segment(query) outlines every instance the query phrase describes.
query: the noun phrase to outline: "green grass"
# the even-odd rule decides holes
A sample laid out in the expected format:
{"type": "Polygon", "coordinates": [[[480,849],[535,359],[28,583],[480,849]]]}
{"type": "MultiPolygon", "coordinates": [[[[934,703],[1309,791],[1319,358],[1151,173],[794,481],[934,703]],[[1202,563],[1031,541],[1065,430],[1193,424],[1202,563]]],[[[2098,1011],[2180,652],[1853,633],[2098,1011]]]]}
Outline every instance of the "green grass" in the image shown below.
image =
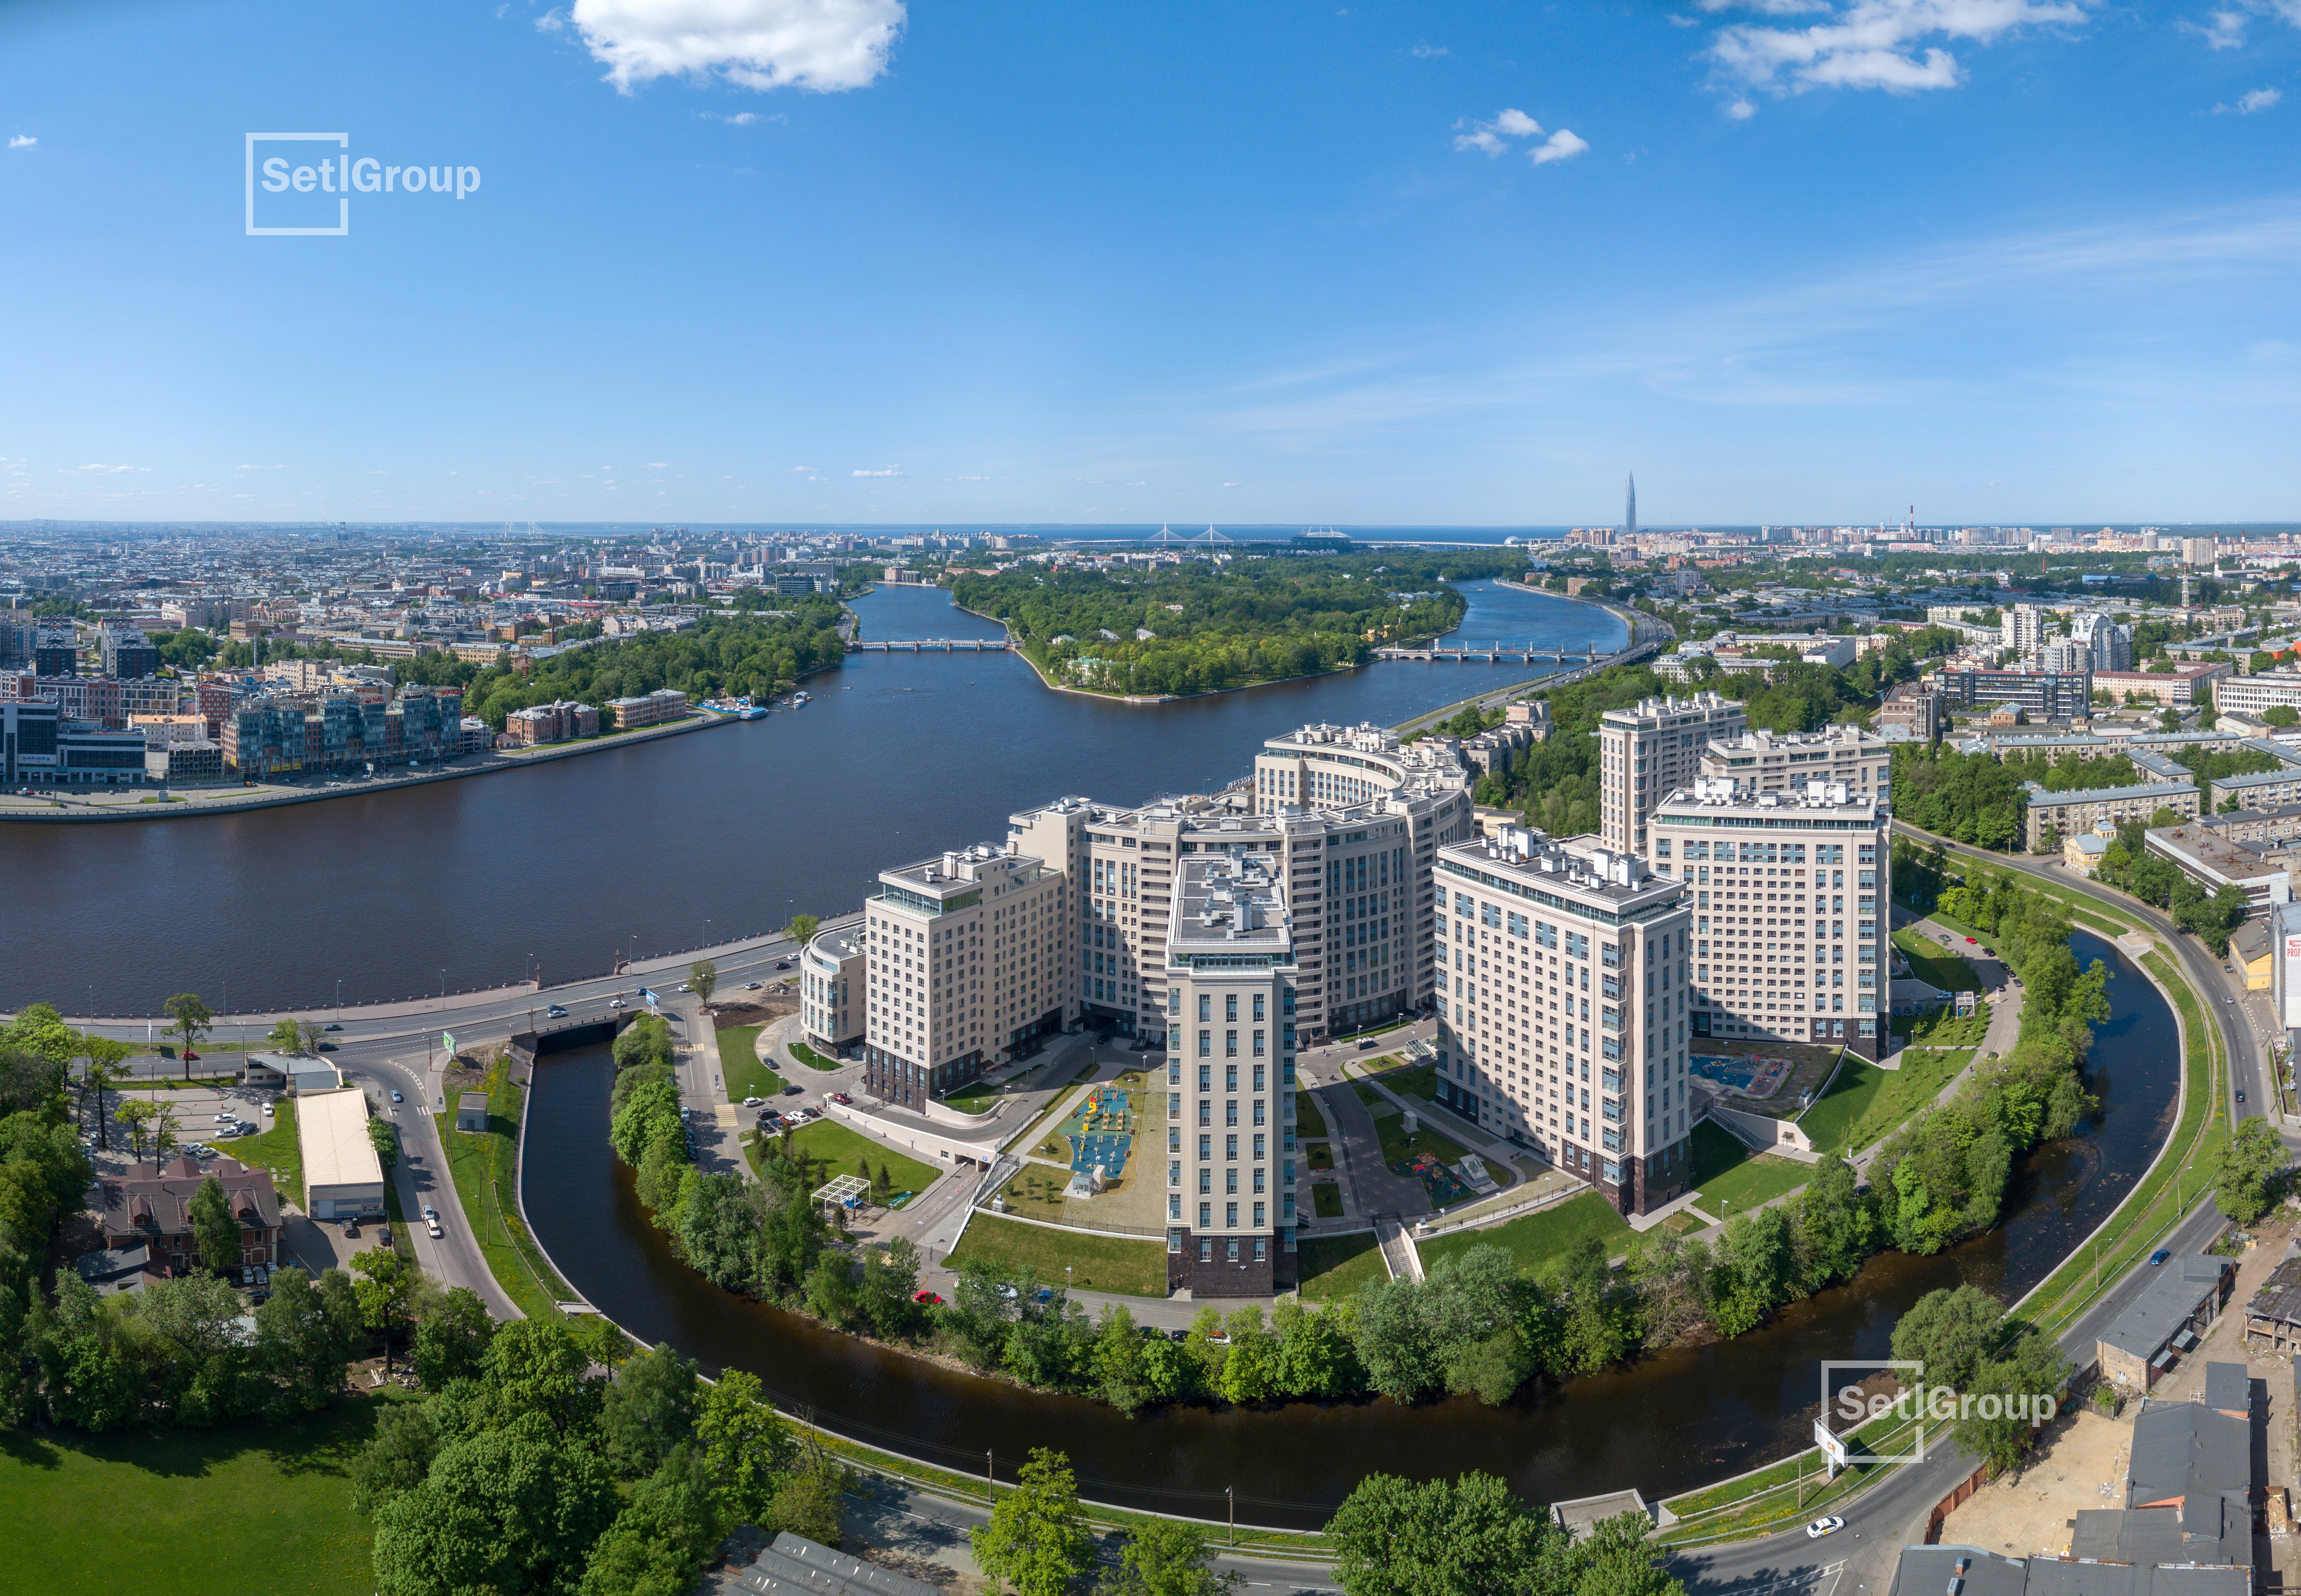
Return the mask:
{"type": "Polygon", "coordinates": [[[1302,1239],[1299,1243],[1299,1293],[1305,1300],[1331,1302],[1351,1295],[1365,1285],[1389,1279],[1375,1235],[1369,1232],[1329,1238],[1302,1239]]]}
{"type": "Polygon", "coordinates": [[[1330,1170],[1335,1166],[1331,1144],[1326,1141],[1303,1144],[1307,1166],[1314,1171],[1330,1170]]]}
{"type": "Polygon", "coordinates": [[[1611,1257],[1631,1234],[1627,1222],[1596,1192],[1585,1192],[1552,1207],[1490,1228],[1457,1232],[1418,1247],[1427,1272],[1443,1259],[1459,1255],[1476,1246],[1489,1244],[1505,1248],[1521,1269],[1536,1269],[1564,1256],[1586,1237],[1594,1235],[1605,1243],[1611,1257]]]}
{"type": "Polygon", "coordinates": [[[456,1129],[456,1114],[451,1111],[434,1116],[464,1221],[499,1285],[525,1315],[534,1317],[551,1316],[558,1302],[575,1300],[575,1294],[561,1283],[519,1219],[515,1197],[516,1138],[523,1093],[500,1063],[489,1080],[489,1131],[470,1133],[456,1129]]]}
{"type": "Polygon", "coordinates": [[[1314,1216],[1320,1218],[1335,1218],[1343,1216],[1344,1209],[1339,1185],[1334,1182],[1313,1182],[1310,1188],[1313,1200],[1314,1216]]]}
{"type": "Polygon", "coordinates": [[[1298,1137],[1304,1140],[1320,1140],[1328,1137],[1327,1126],[1318,1107],[1315,1095],[1306,1090],[1295,1092],[1295,1105],[1298,1125],[1298,1137]]]}
{"type": "Polygon", "coordinates": [[[1945,991],[1982,990],[1980,979],[1968,960],[1911,927],[1894,932],[1891,941],[1909,960],[1914,977],[1945,991]]]}
{"type": "Polygon", "coordinates": [[[942,1100],[949,1106],[963,1113],[980,1114],[986,1113],[1003,1093],[997,1083],[979,1079],[945,1095],[942,1100]]]}
{"type": "Polygon", "coordinates": [[[1849,1053],[1843,1058],[1824,1095],[1812,1104],[1796,1122],[1819,1151],[1827,1154],[1848,1149],[1853,1127],[1864,1119],[1877,1094],[1891,1074],[1849,1053]]]}
{"type": "Polygon", "coordinates": [[[978,1213],[971,1221],[949,1261],[954,1266],[977,1258],[1033,1273],[1042,1283],[1058,1286],[1066,1283],[1065,1266],[1072,1267],[1067,1282],[1071,1287],[1160,1299],[1167,1295],[1165,1242],[1159,1241],[1048,1228],[1006,1220],[978,1213]]]}
{"type": "Polygon", "coordinates": [[[1377,1076],[1382,1085],[1396,1094],[1435,1101],[1436,1087],[1436,1066],[1434,1061],[1410,1066],[1397,1065],[1381,1071],[1377,1076]]]}
{"type": "Polygon", "coordinates": [[[782,1078],[758,1059],[755,1045],[761,1025],[722,1028],[715,1033],[727,1099],[739,1104],[750,1096],[771,1099],[780,1096],[785,1083],[782,1078]]]}
{"type": "Polygon", "coordinates": [[[293,1098],[282,1097],[277,1099],[274,1124],[262,1134],[253,1138],[233,1138],[225,1149],[228,1154],[252,1166],[260,1166],[271,1171],[276,1189],[302,1210],[309,1212],[304,1198],[300,1148],[296,1131],[296,1103],[293,1098]]]}
{"type": "Polygon", "coordinates": [[[841,1123],[825,1118],[802,1127],[790,1135],[791,1146],[818,1160],[827,1162],[833,1174],[856,1174],[858,1158],[867,1157],[874,1174],[884,1165],[895,1191],[922,1192],[942,1171],[890,1149],[841,1123]]]}
{"type": "Polygon", "coordinates": [[[123,1569],[155,1570],[179,1565],[188,1548],[197,1547],[202,1579],[282,1596],[366,1596],[376,1588],[370,1563],[371,1524],[349,1508],[348,1461],[371,1433],[380,1401],[351,1400],[331,1412],[288,1422],[247,1421],[205,1429],[131,1430],[96,1436],[68,1431],[14,1432],[0,1437],[0,1524],[8,1525],[6,1589],[62,1596],[91,1596],[118,1589],[123,1569]]]}
{"type": "Polygon", "coordinates": [[[1901,1051],[1899,1070],[1877,1072],[1884,1078],[1838,1149],[1849,1152],[1869,1147],[1891,1133],[1912,1116],[1931,1106],[1937,1094],[1974,1057],[1973,1049],[1941,1049],[1913,1046],[1901,1051]]]}
{"type": "Polygon", "coordinates": [[[1424,1124],[1410,1135],[1403,1131],[1403,1115],[1394,1111],[1376,1117],[1376,1124],[1385,1162],[1391,1165],[1418,1153],[1430,1153],[1448,1166],[1457,1165],[1468,1150],[1424,1124]]]}
{"type": "Polygon", "coordinates": [[[826,1073],[833,1072],[842,1067],[837,1061],[827,1059],[802,1043],[793,1042],[788,1044],[788,1049],[794,1057],[809,1068],[826,1073]]]}
{"type": "Polygon", "coordinates": [[[1694,1181],[1700,1192],[1698,1207],[1719,1219],[1731,1213],[1745,1213],[1811,1180],[1813,1168],[1798,1161],[1752,1151],[1746,1145],[1710,1120],[1697,1123],[1693,1132],[1694,1181]]]}

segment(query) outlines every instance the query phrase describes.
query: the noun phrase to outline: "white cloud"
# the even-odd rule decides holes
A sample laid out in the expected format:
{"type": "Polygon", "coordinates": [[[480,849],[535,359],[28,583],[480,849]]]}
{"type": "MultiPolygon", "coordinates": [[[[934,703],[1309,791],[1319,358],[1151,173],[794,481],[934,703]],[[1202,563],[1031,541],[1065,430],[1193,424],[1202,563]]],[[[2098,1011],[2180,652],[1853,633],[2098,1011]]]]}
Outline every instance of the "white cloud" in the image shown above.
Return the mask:
{"type": "Polygon", "coordinates": [[[1426,43],[1418,43],[1410,53],[1416,57],[1424,59],[1446,55],[1450,53],[1447,47],[1431,46],[1426,43]]]}
{"type": "Polygon", "coordinates": [[[37,137],[19,134],[10,136],[7,147],[11,149],[19,149],[33,147],[38,142],[37,137]]]}
{"type": "Polygon", "coordinates": [[[647,464],[647,469],[668,469],[668,463],[659,462],[650,462],[647,464]]]}
{"type": "Polygon", "coordinates": [[[1241,486],[1241,483],[1234,481],[1225,481],[1219,485],[1224,489],[1234,489],[1241,486]]]}
{"type": "Polygon", "coordinates": [[[113,474],[138,472],[147,472],[150,468],[142,468],[123,464],[89,464],[78,468],[69,468],[72,472],[113,474]]]}
{"type": "Polygon", "coordinates": [[[718,75],[741,87],[761,90],[796,87],[827,93],[868,86],[886,70],[889,51],[907,20],[903,0],[574,0],[571,18],[593,56],[611,68],[607,79],[626,93],[635,86],[661,77],[718,75]]]}
{"type": "Polygon", "coordinates": [[[1561,129],[1552,135],[1544,144],[1529,151],[1533,164],[1539,165],[1570,159],[1589,150],[1589,144],[1569,130],[1561,129]]]}
{"type": "Polygon", "coordinates": [[[858,469],[851,472],[850,475],[855,478],[886,478],[899,477],[902,473],[899,468],[891,468],[866,470],[858,469]]]}
{"type": "Polygon", "coordinates": [[[556,33],[564,30],[566,25],[566,17],[563,12],[555,8],[536,18],[533,24],[540,32],[556,33]]]}
{"type": "Polygon", "coordinates": [[[1725,108],[1725,114],[1733,120],[1746,121],[1754,116],[1756,107],[1745,96],[1734,101],[1725,108]]]}
{"type": "Polygon", "coordinates": [[[2242,115],[2249,115],[2273,108],[2282,101],[2282,91],[2273,87],[2253,90],[2241,96],[2234,105],[2218,104],[2213,108],[2215,114],[2233,113],[2242,115]]]}
{"type": "Polygon", "coordinates": [[[815,468],[803,465],[795,465],[786,469],[788,472],[805,473],[812,472],[815,468]]]}
{"type": "Polygon", "coordinates": [[[1698,19],[1679,13],[1669,13],[1667,20],[1672,26],[1686,29],[1698,28],[1701,24],[1698,19]]]}
{"type": "Polygon", "coordinates": [[[2242,13],[2230,10],[2218,10],[2211,13],[2208,26],[2203,29],[2209,48],[2216,50],[2243,47],[2247,42],[2247,29],[2249,19],[2242,13]]]}
{"type": "MultiPolygon", "coordinates": [[[[1544,130],[1534,118],[1515,108],[1506,108],[1490,121],[1473,124],[1473,130],[1457,135],[1452,143],[1457,150],[1476,149],[1492,156],[1504,153],[1509,139],[1540,136],[1544,130]]],[[[1458,121],[1457,128],[1465,125],[1458,121]]]]}
{"type": "Polygon", "coordinates": [[[963,475],[944,479],[949,481],[964,481],[967,482],[984,481],[992,480],[988,475],[963,475]]]}
{"type": "MultiPolygon", "coordinates": [[[[2087,14],[2077,0],[1852,0],[1820,22],[1791,28],[1738,22],[1722,29],[1710,50],[1713,63],[1727,80],[1780,93],[1822,88],[1874,88],[1900,93],[1953,88],[1963,79],[1956,56],[1929,39],[1970,40],[1985,46],[2021,27],[2080,23],[2087,14]]],[[[1828,8],[1793,0],[1760,0],[1752,8],[1776,16],[1828,8]]],[[[1731,0],[1700,0],[1705,10],[1722,10],[1731,0]]]]}

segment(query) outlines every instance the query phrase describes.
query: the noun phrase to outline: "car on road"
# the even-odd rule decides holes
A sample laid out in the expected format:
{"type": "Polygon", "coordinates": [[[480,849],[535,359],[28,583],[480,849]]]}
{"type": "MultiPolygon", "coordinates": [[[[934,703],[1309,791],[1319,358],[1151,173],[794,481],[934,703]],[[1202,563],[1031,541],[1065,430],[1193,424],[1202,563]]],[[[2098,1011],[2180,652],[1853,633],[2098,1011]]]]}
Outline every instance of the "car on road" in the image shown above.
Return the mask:
{"type": "Polygon", "coordinates": [[[682,982],[674,989],[678,993],[688,993],[692,990],[690,982],[682,982]]]}
{"type": "Polygon", "coordinates": [[[187,1049],[182,1056],[184,1062],[198,1062],[201,1056],[195,1051],[187,1049]]]}
{"type": "Polygon", "coordinates": [[[803,1089],[796,1083],[787,1083],[783,1088],[781,1095],[787,1096],[799,1095],[803,1089]]]}
{"type": "Polygon", "coordinates": [[[437,1221],[439,1215],[436,1207],[427,1204],[423,1206],[421,1211],[423,1217],[428,1221],[437,1221]]]}
{"type": "Polygon", "coordinates": [[[2240,1089],[2235,1094],[2235,1101],[2241,1106],[2246,1100],[2246,1093],[2240,1089]]]}
{"type": "Polygon", "coordinates": [[[428,1233],[432,1239],[441,1239],[444,1233],[441,1224],[436,1215],[427,1215],[425,1222],[428,1233]]]}
{"type": "Polygon", "coordinates": [[[618,996],[609,1001],[608,1007],[615,1011],[623,1009],[626,1006],[623,1000],[618,996]]]}
{"type": "Polygon", "coordinates": [[[546,1017],[552,1018],[568,1017],[568,1011],[564,1006],[554,1004],[548,1007],[545,1012],[546,1017]]]}
{"type": "Polygon", "coordinates": [[[2161,1266],[2168,1260],[2171,1255],[2170,1249],[2159,1249],[2151,1255],[2148,1261],[2151,1266],[2161,1266]]]}
{"type": "Polygon", "coordinates": [[[853,1100],[849,1095],[842,1091],[835,1091],[829,1094],[828,1100],[842,1105],[851,1106],[853,1100]]]}
{"type": "Polygon", "coordinates": [[[743,990],[761,990],[763,983],[757,980],[745,983],[743,990]]]}
{"type": "Polygon", "coordinates": [[[322,1028],[326,1032],[339,1032],[343,1030],[343,1026],[337,1023],[328,1023],[322,1028]]]}
{"type": "Polygon", "coordinates": [[[276,1100],[268,1099],[262,1104],[262,1113],[268,1117],[274,1116],[276,1110],[276,1100]]]}
{"type": "Polygon", "coordinates": [[[1807,1525],[1805,1532],[1809,1538],[1820,1539],[1843,1529],[1845,1522],[1842,1517],[1832,1515],[1816,1519],[1807,1525]]]}
{"type": "Polygon", "coordinates": [[[1357,1047],[1362,1050],[1371,1049],[1376,1045],[1374,1037],[1363,1037],[1358,1040],[1357,1047]]]}
{"type": "Polygon", "coordinates": [[[916,1303],[932,1307],[942,1305],[943,1299],[937,1293],[930,1290],[922,1289],[915,1292],[913,1299],[916,1303]]]}
{"type": "Polygon", "coordinates": [[[766,1100],[762,1098],[755,1094],[746,1097],[742,1101],[742,1106],[746,1107],[757,1107],[763,1105],[766,1100]]]}
{"type": "Polygon", "coordinates": [[[390,1091],[390,1099],[395,1105],[401,1104],[404,1100],[402,1094],[398,1090],[395,1089],[390,1091]]]}
{"type": "Polygon", "coordinates": [[[1964,940],[1967,944],[1971,945],[1978,945],[1977,939],[1968,935],[1964,940]]]}
{"type": "Polygon", "coordinates": [[[777,960],[774,967],[778,970],[786,970],[791,967],[789,960],[777,960]]]}

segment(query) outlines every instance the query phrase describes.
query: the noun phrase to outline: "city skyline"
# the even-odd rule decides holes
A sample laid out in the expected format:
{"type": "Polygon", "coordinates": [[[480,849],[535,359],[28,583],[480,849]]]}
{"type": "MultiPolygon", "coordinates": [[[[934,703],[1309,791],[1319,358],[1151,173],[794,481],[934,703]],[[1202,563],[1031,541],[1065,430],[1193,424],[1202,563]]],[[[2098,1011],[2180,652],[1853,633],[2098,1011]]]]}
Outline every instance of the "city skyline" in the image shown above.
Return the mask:
{"type": "Polygon", "coordinates": [[[2198,4],[2145,16],[2066,0],[1953,5],[1882,0],[1497,18],[1469,7],[1052,16],[858,0],[739,0],[723,33],[673,30],[658,0],[582,0],[570,11],[512,4],[309,16],[280,7],[15,11],[5,19],[0,197],[21,239],[4,280],[29,318],[0,417],[0,518],[13,520],[1473,525],[1605,525],[1627,460],[1649,469],[1647,520],[1662,524],[1866,523],[1914,499],[1932,523],[2234,522],[2290,518],[2297,472],[2283,442],[2301,387],[2292,268],[2301,207],[2281,170],[2301,37],[2286,7],[2198,4]],[[346,238],[252,237],[255,133],[328,129],[343,158],[438,163],[452,191],[353,195],[346,238]]]}

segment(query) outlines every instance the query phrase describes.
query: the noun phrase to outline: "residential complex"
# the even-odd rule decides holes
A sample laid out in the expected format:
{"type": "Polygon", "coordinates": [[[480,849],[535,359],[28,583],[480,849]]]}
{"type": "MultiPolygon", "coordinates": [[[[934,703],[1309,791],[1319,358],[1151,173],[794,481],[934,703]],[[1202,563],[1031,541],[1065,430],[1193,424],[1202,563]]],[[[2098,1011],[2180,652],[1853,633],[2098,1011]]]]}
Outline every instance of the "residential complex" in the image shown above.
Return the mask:
{"type": "Polygon", "coordinates": [[[2037,850],[2047,829],[2067,837],[2132,819],[2149,820],[2161,809],[2169,809],[2189,819],[2197,815],[2200,794],[2192,781],[2183,781],[2054,793],[2034,782],[2027,783],[2026,847],[2037,850]]]}
{"type": "Polygon", "coordinates": [[[1602,773],[1601,835],[1609,848],[1619,853],[1643,853],[1646,846],[1646,818],[1655,806],[1698,775],[1700,758],[1711,740],[1737,736],[1747,725],[1744,706],[1711,692],[1680,699],[1674,697],[1644,700],[1633,708],[1607,711],[1601,719],[1602,773]]]}
{"type": "Polygon", "coordinates": [[[1884,800],[1839,781],[1816,781],[1790,792],[1757,791],[1729,779],[1704,778],[1672,798],[1653,816],[1653,868],[1694,893],[1695,985],[1691,1007],[1694,1034],[1741,1040],[1843,1044],[1868,1059],[1879,1057],[1885,1039],[1878,1019],[1888,977],[1883,948],[1890,901],[1890,815],[1884,800]]]}
{"type": "Polygon", "coordinates": [[[1756,792],[1802,791],[1815,780],[1843,783],[1851,792],[1889,805],[1892,742],[1852,725],[1829,725],[1811,733],[1778,734],[1767,731],[1745,731],[1729,740],[1714,740],[1702,752],[1696,765],[1701,777],[1728,779],[1756,792]]]}
{"type": "Polygon", "coordinates": [[[1683,1194],[1690,1177],[1687,1045],[1691,1032],[1694,913],[1683,883],[1649,872],[1642,859],[1597,848],[1577,852],[1532,832],[1510,830],[1489,841],[1452,844],[1438,851],[1433,887],[1443,894],[1437,1065],[1441,1100],[1587,1181],[1621,1210],[1644,1213],[1683,1194]]]}
{"type": "Polygon", "coordinates": [[[867,972],[863,939],[854,927],[818,932],[800,957],[801,1023],[809,1046],[837,1056],[864,1039],[867,972]]]}

